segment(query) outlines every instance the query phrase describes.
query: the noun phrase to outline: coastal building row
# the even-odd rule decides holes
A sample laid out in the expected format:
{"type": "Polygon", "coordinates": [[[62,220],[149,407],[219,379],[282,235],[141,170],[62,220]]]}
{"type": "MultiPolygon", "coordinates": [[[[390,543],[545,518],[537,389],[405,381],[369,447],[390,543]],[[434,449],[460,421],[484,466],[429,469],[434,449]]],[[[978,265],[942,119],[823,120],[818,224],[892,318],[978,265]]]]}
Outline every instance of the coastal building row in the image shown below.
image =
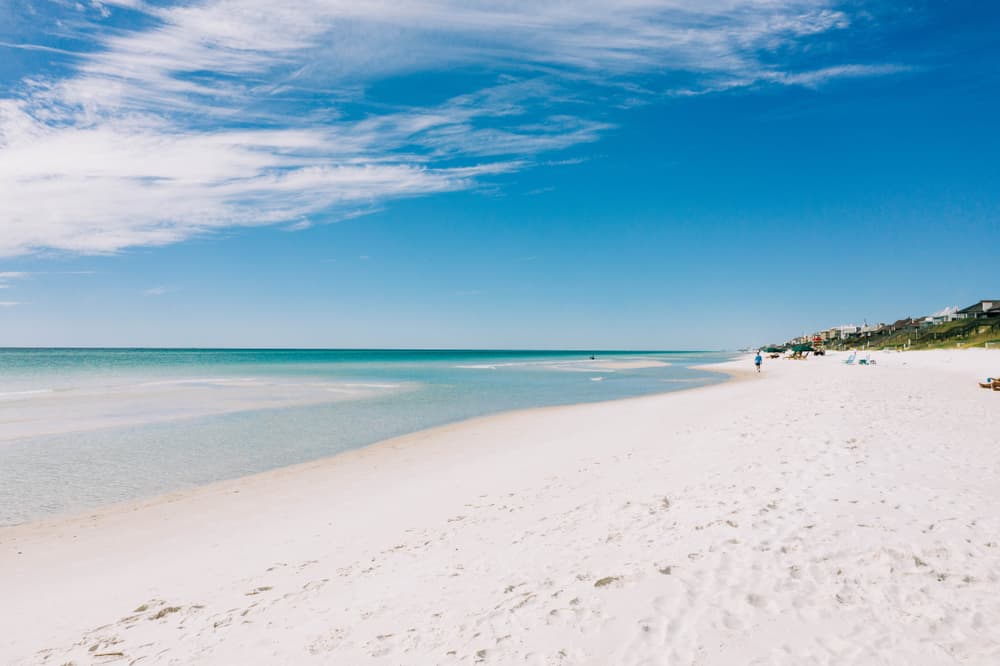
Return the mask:
{"type": "Polygon", "coordinates": [[[823,344],[844,341],[856,338],[870,337],[874,335],[885,335],[907,330],[915,330],[952,321],[970,319],[988,319],[1000,316],[1000,298],[981,300],[974,304],[964,308],[950,307],[930,315],[902,319],[889,323],[880,323],[871,325],[866,322],[862,325],[849,324],[837,326],[796,337],[786,342],[785,346],[800,344],[823,344]]]}

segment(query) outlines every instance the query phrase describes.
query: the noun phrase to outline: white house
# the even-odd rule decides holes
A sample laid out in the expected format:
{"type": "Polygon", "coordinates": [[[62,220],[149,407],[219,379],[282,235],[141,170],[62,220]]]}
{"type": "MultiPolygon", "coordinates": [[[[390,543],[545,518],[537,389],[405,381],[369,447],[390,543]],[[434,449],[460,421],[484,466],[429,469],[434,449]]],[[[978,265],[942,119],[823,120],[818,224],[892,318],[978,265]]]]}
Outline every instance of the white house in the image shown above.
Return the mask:
{"type": "Polygon", "coordinates": [[[854,325],[843,325],[832,327],[828,332],[828,337],[831,339],[845,339],[860,332],[861,327],[854,325]]]}
{"type": "Polygon", "coordinates": [[[937,324],[952,321],[963,318],[959,313],[960,312],[956,305],[952,307],[948,307],[934,314],[925,317],[924,322],[928,324],[937,324]]]}

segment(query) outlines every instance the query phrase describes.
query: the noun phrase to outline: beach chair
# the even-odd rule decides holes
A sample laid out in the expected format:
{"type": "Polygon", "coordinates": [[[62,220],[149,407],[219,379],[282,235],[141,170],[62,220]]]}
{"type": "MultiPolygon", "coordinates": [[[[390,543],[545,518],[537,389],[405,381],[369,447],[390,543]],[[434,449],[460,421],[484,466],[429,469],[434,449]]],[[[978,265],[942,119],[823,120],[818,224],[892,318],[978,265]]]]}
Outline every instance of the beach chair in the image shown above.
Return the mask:
{"type": "Polygon", "coordinates": [[[854,363],[856,356],[856,352],[852,352],[848,359],[844,361],[845,364],[850,365],[854,364],[854,363]]]}
{"type": "Polygon", "coordinates": [[[1000,378],[994,378],[990,377],[984,382],[979,382],[979,387],[986,389],[991,389],[996,391],[1000,391],[1000,378]]]}

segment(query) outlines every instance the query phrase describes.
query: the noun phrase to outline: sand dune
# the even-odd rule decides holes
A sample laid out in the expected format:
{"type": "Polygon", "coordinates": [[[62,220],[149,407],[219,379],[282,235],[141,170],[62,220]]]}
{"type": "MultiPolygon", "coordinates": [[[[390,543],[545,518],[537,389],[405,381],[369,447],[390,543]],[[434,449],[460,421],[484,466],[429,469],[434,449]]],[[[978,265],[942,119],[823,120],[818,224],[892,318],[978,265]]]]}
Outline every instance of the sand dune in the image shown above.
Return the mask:
{"type": "Polygon", "coordinates": [[[0,663],[278,664],[869,664],[1000,664],[1000,394],[977,388],[978,375],[1000,372],[1000,352],[876,353],[877,367],[845,366],[836,355],[804,361],[767,361],[763,373],[718,386],[611,403],[533,410],[476,420],[409,436],[335,458],[77,517],[0,530],[0,663]]]}

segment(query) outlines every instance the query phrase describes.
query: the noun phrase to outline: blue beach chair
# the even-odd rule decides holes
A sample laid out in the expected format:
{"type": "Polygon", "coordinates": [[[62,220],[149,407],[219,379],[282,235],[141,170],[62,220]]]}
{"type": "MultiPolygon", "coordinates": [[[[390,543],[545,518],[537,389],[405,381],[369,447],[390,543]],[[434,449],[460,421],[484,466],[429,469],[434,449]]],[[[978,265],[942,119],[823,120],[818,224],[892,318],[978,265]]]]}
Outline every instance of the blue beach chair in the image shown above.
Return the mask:
{"type": "Polygon", "coordinates": [[[852,352],[848,359],[844,361],[844,363],[850,365],[854,364],[854,363],[856,356],[856,352],[852,352]]]}

